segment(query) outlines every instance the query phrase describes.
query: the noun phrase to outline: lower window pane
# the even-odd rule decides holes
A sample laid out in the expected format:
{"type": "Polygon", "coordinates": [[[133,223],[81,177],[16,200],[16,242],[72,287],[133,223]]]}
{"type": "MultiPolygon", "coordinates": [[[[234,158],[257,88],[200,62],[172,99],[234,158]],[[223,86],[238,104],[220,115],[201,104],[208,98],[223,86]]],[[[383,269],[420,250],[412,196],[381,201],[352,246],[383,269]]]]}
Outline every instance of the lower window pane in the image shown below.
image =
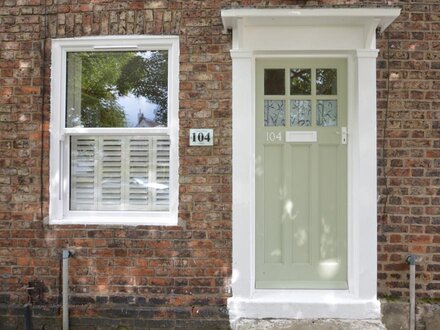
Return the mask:
{"type": "Polygon", "coordinates": [[[72,136],[70,140],[70,209],[75,211],[90,210],[98,211],[107,210],[142,211],[169,211],[169,174],[170,142],[168,136],[81,136],[72,136]]]}

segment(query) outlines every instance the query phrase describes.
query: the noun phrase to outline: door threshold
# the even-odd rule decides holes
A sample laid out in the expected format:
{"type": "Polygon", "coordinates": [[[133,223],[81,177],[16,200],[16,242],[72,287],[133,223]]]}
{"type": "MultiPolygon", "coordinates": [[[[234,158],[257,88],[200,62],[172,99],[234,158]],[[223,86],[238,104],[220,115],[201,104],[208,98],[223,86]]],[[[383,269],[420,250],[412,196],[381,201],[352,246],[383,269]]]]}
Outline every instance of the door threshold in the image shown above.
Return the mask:
{"type": "Polygon", "coordinates": [[[380,320],[380,302],[376,299],[367,300],[335,294],[336,295],[309,295],[299,292],[291,292],[289,299],[280,295],[261,295],[258,297],[249,298],[231,297],[228,301],[228,305],[230,320],[233,322],[242,318],[261,319],[269,318],[280,319],[349,319],[366,320],[364,319],[376,320],[380,320]]]}
{"type": "Polygon", "coordinates": [[[338,330],[342,329],[347,330],[356,330],[360,329],[365,330],[386,330],[386,328],[380,320],[361,320],[339,319],[303,319],[299,320],[287,319],[239,319],[235,324],[231,325],[233,330],[264,330],[271,329],[300,330],[306,329],[321,330],[338,330]]]}

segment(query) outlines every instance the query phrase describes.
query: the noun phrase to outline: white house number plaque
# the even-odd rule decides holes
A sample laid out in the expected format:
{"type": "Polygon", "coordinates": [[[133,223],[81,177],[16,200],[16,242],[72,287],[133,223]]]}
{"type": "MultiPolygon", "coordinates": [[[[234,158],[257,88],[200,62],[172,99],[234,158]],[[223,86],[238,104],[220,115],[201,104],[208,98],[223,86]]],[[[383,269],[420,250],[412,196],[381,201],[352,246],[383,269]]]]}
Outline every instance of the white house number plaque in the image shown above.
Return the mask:
{"type": "Polygon", "coordinates": [[[190,129],[189,142],[190,146],[213,146],[213,129],[190,129]]]}

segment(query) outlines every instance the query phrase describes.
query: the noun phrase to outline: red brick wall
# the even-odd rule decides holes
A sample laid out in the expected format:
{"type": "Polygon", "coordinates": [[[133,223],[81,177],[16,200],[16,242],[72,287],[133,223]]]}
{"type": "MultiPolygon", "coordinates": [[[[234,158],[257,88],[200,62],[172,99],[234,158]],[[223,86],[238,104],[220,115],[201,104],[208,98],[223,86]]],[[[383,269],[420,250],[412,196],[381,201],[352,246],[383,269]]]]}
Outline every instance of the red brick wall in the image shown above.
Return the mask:
{"type": "Polygon", "coordinates": [[[378,40],[380,51],[378,62],[378,167],[380,191],[378,238],[379,242],[378,289],[381,296],[408,297],[408,266],[405,262],[406,256],[411,253],[420,256],[417,267],[417,297],[440,299],[440,101],[440,3],[436,1],[421,1],[411,4],[406,1],[400,3],[402,14],[396,21],[378,40]],[[384,120],[387,116],[386,126],[384,120]]]}
{"type": "MultiPolygon", "coordinates": [[[[98,318],[100,323],[111,317],[126,319],[126,324],[133,325],[136,318],[142,321],[142,327],[176,326],[195,325],[202,319],[204,326],[227,327],[226,299],[229,295],[229,280],[231,272],[231,96],[230,34],[222,34],[219,3],[207,1],[58,1],[45,7],[42,1],[0,1],[1,62],[0,67],[0,135],[0,211],[0,302],[11,305],[2,314],[14,315],[13,304],[35,303],[34,313],[42,325],[45,317],[52,318],[59,315],[60,259],[62,248],[69,248],[76,253],[70,260],[72,317],[98,318]],[[180,138],[180,172],[179,227],[49,226],[41,219],[41,210],[47,217],[48,185],[48,141],[50,82],[50,39],[89,35],[120,35],[147,34],[180,35],[180,138]],[[214,127],[216,139],[213,148],[187,148],[189,127],[214,127]],[[42,110],[44,119],[44,144],[41,146],[42,110]],[[46,35],[47,41],[43,60],[42,40],[46,35]],[[42,285],[42,293],[28,287],[42,285]],[[43,204],[40,200],[41,183],[43,187],[43,204]],[[44,159],[41,173],[41,158],[42,146],[44,159]],[[44,104],[41,96],[45,90],[44,104]],[[44,59],[47,66],[43,72],[44,59]]],[[[0,324],[15,323],[10,318],[0,324]]]]}
{"type": "MultiPolygon", "coordinates": [[[[0,302],[10,306],[0,309],[0,314],[14,315],[13,304],[33,303],[40,306],[34,310],[41,320],[59,315],[60,259],[62,247],[76,251],[71,263],[72,314],[83,319],[123,317],[132,325],[136,316],[154,323],[159,320],[168,327],[202,323],[222,327],[227,325],[226,300],[230,294],[231,256],[231,66],[229,54],[231,35],[222,33],[220,8],[236,6],[276,7],[284,5],[304,5],[307,1],[232,1],[162,0],[150,1],[72,0],[40,0],[0,0],[0,302]],[[42,218],[47,216],[48,186],[48,156],[50,38],[58,38],[89,35],[122,35],[128,34],[180,34],[180,184],[179,215],[182,225],[175,227],[48,226],[42,218]],[[187,136],[189,127],[213,127],[216,138],[213,148],[187,147],[187,136]],[[44,53],[41,42],[46,36],[47,41],[44,53]],[[126,306],[124,315],[118,306],[126,306]],[[36,289],[28,290],[30,281],[36,289]]],[[[440,11],[438,0],[412,2],[387,1],[403,8],[402,16],[384,33],[378,36],[379,57],[378,62],[378,167],[380,191],[378,238],[379,260],[378,287],[380,295],[399,297],[407,296],[408,270],[405,259],[409,252],[419,254],[422,259],[418,267],[417,285],[419,297],[440,298],[440,11]],[[390,73],[388,86],[388,64],[390,73]]],[[[383,6],[385,1],[308,1],[308,6],[383,6]]]]}

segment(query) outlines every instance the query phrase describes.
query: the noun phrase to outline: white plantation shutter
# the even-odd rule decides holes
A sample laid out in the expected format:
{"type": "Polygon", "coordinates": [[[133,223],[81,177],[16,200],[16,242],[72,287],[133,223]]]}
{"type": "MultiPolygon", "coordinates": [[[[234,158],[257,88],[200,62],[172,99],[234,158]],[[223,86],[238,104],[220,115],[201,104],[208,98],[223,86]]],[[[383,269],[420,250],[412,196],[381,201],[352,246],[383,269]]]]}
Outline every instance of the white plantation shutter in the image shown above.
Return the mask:
{"type": "Polygon", "coordinates": [[[105,136],[101,137],[98,137],[99,147],[96,161],[98,164],[98,182],[97,187],[98,209],[107,210],[118,210],[123,209],[123,169],[124,171],[122,149],[123,151],[123,140],[119,137],[110,137],[105,136]]]}
{"type": "Polygon", "coordinates": [[[97,172],[95,158],[96,160],[97,148],[97,137],[84,136],[86,137],[74,137],[71,141],[71,179],[71,209],[76,210],[92,210],[96,208],[97,199],[96,198],[97,172]]]}
{"type": "Polygon", "coordinates": [[[156,207],[159,209],[165,209],[169,204],[169,179],[170,157],[170,140],[166,138],[155,138],[155,151],[156,157],[155,164],[156,168],[154,172],[156,176],[155,179],[156,183],[155,196],[154,195],[156,207]]]}
{"type": "Polygon", "coordinates": [[[128,193],[129,202],[133,207],[144,208],[148,205],[151,200],[151,197],[147,188],[147,184],[149,181],[150,173],[150,148],[151,142],[149,138],[131,138],[129,142],[129,180],[128,193]]]}
{"type": "Polygon", "coordinates": [[[167,136],[147,136],[143,137],[123,136],[71,136],[71,210],[115,210],[138,211],[165,211],[169,209],[169,175],[170,141],[167,136]]]}

